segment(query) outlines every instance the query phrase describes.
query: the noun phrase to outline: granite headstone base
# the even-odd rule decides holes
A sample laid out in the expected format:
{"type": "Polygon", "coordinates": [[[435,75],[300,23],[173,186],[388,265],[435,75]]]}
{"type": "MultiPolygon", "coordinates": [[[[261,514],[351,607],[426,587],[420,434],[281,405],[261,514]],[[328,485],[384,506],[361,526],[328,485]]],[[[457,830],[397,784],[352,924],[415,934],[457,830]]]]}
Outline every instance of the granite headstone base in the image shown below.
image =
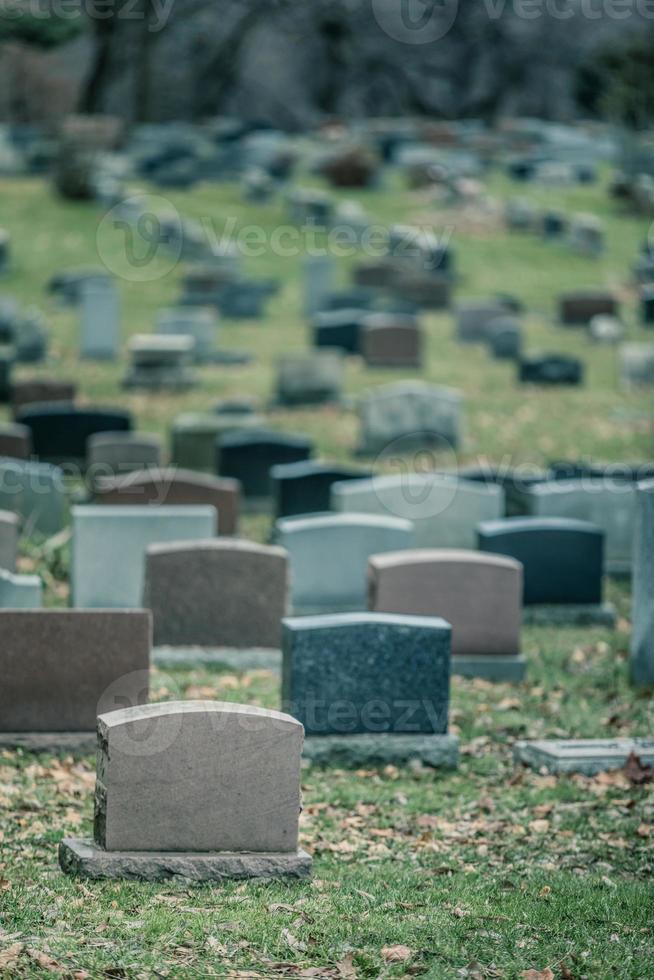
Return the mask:
{"type": "Polygon", "coordinates": [[[591,626],[599,626],[614,629],[617,618],[617,612],[615,607],[612,603],[606,602],[599,604],[537,604],[524,607],[522,616],[523,624],[531,626],[568,626],[572,627],[591,626]]]}
{"type": "Polygon", "coordinates": [[[514,746],[514,760],[530,767],[554,773],[563,773],[576,772],[591,776],[604,771],[623,767],[631,753],[635,754],[645,766],[654,766],[654,738],[617,738],[615,739],[584,739],[517,741],[514,746]]]}
{"type": "Polygon", "coordinates": [[[59,865],[66,874],[89,879],[125,879],[149,881],[161,881],[175,879],[201,882],[259,878],[277,879],[286,878],[303,879],[311,876],[312,859],[309,854],[300,849],[294,852],[217,852],[213,853],[129,851],[106,851],[90,839],[68,839],[63,840],[59,846],[59,865]]]}
{"type": "Polygon", "coordinates": [[[97,735],[95,731],[87,732],[0,732],[0,749],[14,750],[19,749],[26,752],[41,753],[86,755],[95,755],[97,748],[97,735]]]}
{"type": "Polygon", "coordinates": [[[302,758],[317,766],[337,766],[345,768],[360,768],[390,765],[406,765],[414,761],[433,768],[456,769],[458,765],[459,741],[457,736],[449,734],[398,734],[382,732],[341,735],[310,736],[305,738],[302,758]]]}
{"type": "Polygon", "coordinates": [[[185,647],[157,646],[152,651],[152,663],[162,670],[177,669],[219,669],[225,667],[236,671],[259,670],[268,670],[281,675],[282,659],[281,650],[263,648],[245,649],[213,648],[195,646],[185,647]]]}
{"type": "Polygon", "coordinates": [[[451,666],[452,674],[468,678],[482,678],[490,681],[507,682],[520,682],[525,678],[527,663],[524,655],[460,655],[452,657],[451,666]]]}

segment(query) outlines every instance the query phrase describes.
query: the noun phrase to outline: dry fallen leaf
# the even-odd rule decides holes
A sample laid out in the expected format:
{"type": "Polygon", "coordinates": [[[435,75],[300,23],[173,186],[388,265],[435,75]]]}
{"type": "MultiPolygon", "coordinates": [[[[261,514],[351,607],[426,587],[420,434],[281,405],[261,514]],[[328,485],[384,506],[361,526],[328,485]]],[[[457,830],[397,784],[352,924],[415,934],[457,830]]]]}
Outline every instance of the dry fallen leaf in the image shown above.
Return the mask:
{"type": "Polygon", "coordinates": [[[528,825],[530,831],[534,833],[546,833],[549,829],[550,824],[549,820],[545,819],[537,819],[532,821],[528,825]]]}
{"type": "Polygon", "coordinates": [[[525,980],[554,980],[554,974],[550,968],[545,968],[545,970],[541,971],[533,969],[526,970],[521,973],[521,977],[525,980]]]}
{"type": "Polygon", "coordinates": [[[642,785],[654,781],[654,767],[643,765],[636,753],[631,752],[624,765],[623,772],[631,784],[636,785],[642,785]]]}
{"type": "Polygon", "coordinates": [[[22,943],[15,943],[0,950],[0,969],[12,967],[16,964],[22,952],[24,947],[22,943]]]}
{"type": "Polygon", "coordinates": [[[341,980],[356,980],[357,976],[357,972],[353,964],[353,953],[350,952],[344,956],[341,960],[336,963],[336,968],[338,972],[338,975],[341,980]]]}
{"type": "Polygon", "coordinates": [[[397,962],[403,962],[407,960],[413,955],[413,951],[405,945],[397,944],[398,945],[384,946],[381,951],[384,961],[388,963],[397,962]]]}

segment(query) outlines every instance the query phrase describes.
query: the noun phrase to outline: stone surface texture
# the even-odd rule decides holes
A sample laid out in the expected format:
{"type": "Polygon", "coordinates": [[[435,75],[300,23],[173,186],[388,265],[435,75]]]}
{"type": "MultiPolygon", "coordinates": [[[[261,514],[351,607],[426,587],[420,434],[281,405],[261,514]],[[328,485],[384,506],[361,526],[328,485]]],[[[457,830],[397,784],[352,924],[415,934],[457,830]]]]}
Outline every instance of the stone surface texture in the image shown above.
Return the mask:
{"type": "Polygon", "coordinates": [[[654,480],[639,483],[637,493],[636,549],[633,588],[633,620],[630,663],[632,681],[639,686],[654,686],[654,480]]]}

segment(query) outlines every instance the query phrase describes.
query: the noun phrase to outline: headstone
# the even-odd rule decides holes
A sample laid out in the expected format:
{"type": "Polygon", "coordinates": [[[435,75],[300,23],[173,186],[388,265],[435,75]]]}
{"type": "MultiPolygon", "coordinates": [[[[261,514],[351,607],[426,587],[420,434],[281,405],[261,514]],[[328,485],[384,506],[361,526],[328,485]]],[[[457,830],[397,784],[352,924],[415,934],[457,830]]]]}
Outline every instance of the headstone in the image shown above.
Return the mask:
{"type": "Polygon", "coordinates": [[[65,488],[64,473],[60,468],[49,464],[5,458],[0,458],[0,509],[12,511],[21,518],[23,534],[27,537],[53,535],[62,529],[66,521],[67,503],[65,488]]]}
{"type": "Polygon", "coordinates": [[[522,593],[522,567],[517,560],[466,550],[422,549],[372,556],[368,566],[369,607],[371,611],[416,616],[437,616],[449,622],[452,628],[452,672],[467,676],[478,676],[494,680],[521,680],[525,672],[525,658],[521,655],[520,636],[522,593]]]}
{"type": "Polygon", "coordinates": [[[490,325],[499,317],[506,316],[510,311],[505,303],[499,297],[487,300],[459,302],[455,307],[456,325],[456,339],[460,342],[468,343],[487,342],[489,334],[490,325]]]}
{"type": "Polygon", "coordinates": [[[570,625],[615,625],[615,607],[602,601],[604,565],[604,532],[598,527],[587,522],[566,518],[510,518],[480,523],[478,530],[478,546],[481,551],[508,556],[522,563],[524,571],[524,589],[525,621],[543,624],[570,625]]]}
{"type": "Polygon", "coordinates": [[[522,345],[522,329],[519,319],[507,315],[494,318],[489,324],[487,330],[487,337],[490,350],[494,359],[520,360],[522,345]]]}
{"type": "Polygon", "coordinates": [[[480,483],[434,472],[425,474],[407,473],[399,476],[380,474],[369,479],[349,481],[343,484],[335,483],[332,488],[332,507],[337,512],[393,516],[413,521],[416,546],[430,548],[476,548],[476,528],[479,521],[499,518],[504,512],[504,492],[500,486],[480,483]]]}
{"type": "Polygon", "coordinates": [[[17,515],[10,511],[0,510],[0,568],[11,572],[15,571],[18,548],[19,530],[19,523],[17,515]]]}
{"type": "Polygon", "coordinates": [[[325,300],[325,311],[334,311],[354,309],[368,310],[372,310],[378,297],[376,292],[372,289],[356,286],[346,289],[342,289],[329,294],[325,300]]]}
{"type": "Polygon", "coordinates": [[[27,380],[15,380],[11,387],[10,399],[14,415],[18,414],[22,409],[33,404],[44,404],[56,402],[74,403],[76,396],[76,383],[67,381],[62,381],[52,378],[35,378],[27,380]]]}
{"type": "Polygon", "coordinates": [[[562,295],[559,299],[560,315],[561,322],[567,326],[587,326],[593,317],[599,315],[619,316],[619,304],[617,298],[612,292],[601,289],[584,289],[562,295]]]}
{"type": "Polygon", "coordinates": [[[194,354],[194,339],[187,335],[138,334],[131,337],[128,346],[130,365],[123,382],[124,388],[138,388],[146,390],[186,390],[195,384],[195,376],[189,366],[194,354]]]}
{"type": "Polygon", "coordinates": [[[279,649],[281,642],[281,620],[287,611],[288,585],[288,565],[286,553],[279,547],[265,546],[244,540],[214,539],[210,540],[151,545],[147,550],[144,595],[144,605],[153,612],[155,646],[185,646],[224,647],[237,649],[268,648],[279,649]]]}
{"type": "Polygon", "coordinates": [[[180,302],[184,306],[218,307],[223,290],[227,284],[239,276],[238,263],[227,263],[193,263],[186,268],[182,282],[183,291],[180,302]]]}
{"type": "Polygon", "coordinates": [[[87,466],[93,482],[102,477],[114,474],[122,474],[151,467],[158,469],[162,466],[163,444],[159,436],[148,433],[124,432],[109,432],[94,433],[87,439],[87,466]]]}
{"type": "Polygon", "coordinates": [[[594,316],[590,321],[589,326],[589,335],[592,340],[597,343],[614,344],[623,339],[625,331],[624,326],[617,317],[604,315],[594,316]]]}
{"type": "Polygon", "coordinates": [[[299,226],[311,226],[324,227],[328,225],[333,211],[333,201],[329,195],[320,191],[302,187],[292,189],[287,198],[288,215],[290,222],[299,226]]]}
{"type": "Polygon", "coordinates": [[[5,404],[9,401],[12,385],[12,372],[15,356],[13,348],[4,346],[0,346],[0,404],[5,404]]]}
{"type": "Polygon", "coordinates": [[[36,308],[30,308],[17,321],[15,333],[12,343],[15,351],[15,358],[18,363],[39,363],[44,360],[47,353],[48,341],[48,334],[42,313],[36,308]]]}
{"type": "Polygon", "coordinates": [[[175,541],[200,540],[212,537],[216,532],[217,518],[215,508],[207,506],[167,506],[153,507],[101,506],[86,505],[72,507],[71,601],[74,608],[136,608],[141,606],[146,548],[151,544],[175,541]]]}
{"type": "Polygon", "coordinates": [[[344,356],[342,350],[335,348],[329,349],[325,348],[313,351],[281,354],[277,359],[276,370],[276,400],[278,404],[292,406],[321,404],[340,401],[344,383],[344,356]]]}
{"type": "Polygon", "coordinates": [[[641,288],[640,296],[641,310],[641,321],[645,326],[650,327],[654,324],[654,282],[653,284],[645,285],[641,288]]]}
{"type": "Polygon", "coordinates": [[[356,767],[393,763],[404,764],[417,760],[432,766],[457,767],[458,739],[447,734],[450,678],[450,625],[441,619],[362,612],[285,619],[283,627],[283,660],[282,703],[306,728],[305,756],[317,762],[356,767]]]}
{"type": "Polygon", "coordinates": [[[396,298],[415,305],[420,309],[435,310],[444,310],[450,308],[452,299],[453,281],[451,276],[443,273],[427,272],[405,268],[401,269],[395,268],[384,284],[385,288],[396,298]]]}
{"type": "Polygon", "coordinates": [[[535,769],[549,773],[566,773],[577,772],[587,776],[593,776],[605,771],[622,769],[631,755],[635,754],[644,766],[654,766],[654,739],[642,738],[618,738],[614,739],[580,739],[562,740],[548,739],[516,742],[514,746],[514,757],[516,761],[535,769]]]}
{"type": "Polygon", "coordinates": [[[507,228],[511,231],[533,231],[537,222],[537,212],[534,204],[530,199],[522,197],[516,197],[508,200],[505,207],[505,221],[507,228]]]}
{"type": "Polygon", "coordinates": [[[639,483],[637,491],[637,515],[635,532],[635,557],[634,562],[632,628],[630,665],[632,682],[638,686],[654,686],[654,480],[639,483]]]}
{"type": "Polygon", "coordinates": [[[640,461],[616,461],[609,463],[592,463],[585,460],[555,460],[550,463],[545,479],[555,480],[586,479],[584,478],[603,480],[609,485],[620,487],[623,483],[632,483],[654,478],[654,462],[640,461]]]}
{"type": "Polygon", "coordinates": [[[540,467],[529,464],[519,464],[515,467],[490,465],[484,459],[477,465],[465,466],[457,469],[440,471],[445,475],[487,485],[496,485],[502,488],[505,498],[505,516],[519,516],[527,513],[527,506],[524,499],[525,491],[534,484],[546,481],[549,477],[549,472],[540,467]]]}
{"type": "Polygon", "coordinates": [[[554,239],[559,239],[566,233],[568,226],[568,221],[564,212],[556,210],[549,210],[544,212],[541,218],[541,225],[543,237],[549,240],[554,239]]]}
{"type": "Polygon", "coordinates": [[[52,276],[47,285],[47,290],[59,301],[60,305],[74,307],[80,303],[83,288],[91,283],[111,281],[112,277],[105,267],[75,268],[71,268],[59,271],[52,276]]]}
{"type": "Polygon", "coordinates": [[[240,500],[240,486],[237,480],[218,478],[208,474],[196,472],[175,467],[136,470],[128,474],[111,477],[101,477],[94,484],[94,503],[103,505],[142,506],[214,506],[218,514],[218,527],[220,535],[233,535],[237,532],[240,500]]]}
{"type": "Polygon", "coordinates": [[[340,348],[347,353],[359,353],[360,345],[361,322],[367,311],[360,308],[348,308],[336,310],[319,312],[314,315],[312,323],[312,334],[314,347],[340,348]]]}
{"type": "Polygon", "coordinates": [[[604,251],[604,234],[602,222],[595,214],[579,214],[574,216],[571,221],[569,236],[571,248],[579,254],[589,257],[597,257],[604,251]]]}
{"type": "Polygon", "coordinates": [[[569,518],[587,522],[600,527],[605,533],[604,557],[606,570],[613,575],[629,574],[631,569],[636,502],[636,485],[628,482],[620,483],[597,479],[582,478],[577,480],[558,480],[532,485],[524,495],[529,515],[535,517],[569,518]]]}
{"type": "Polygon", "coordinates": [[[219,475],[236,479],[240,482],[245,500],[250,507],[265,506],[269,503],[273,490],[273,486],[270,471],[273,466],[284,463],[307,461],[313,454],[313,443],[309,438],[299,435],[291,435],[270,430],[254,430],[226,434],[220,439],[217,450],[217,470],[219,475]]]}
{"type": "Polygon", "coordinates": [[[298,821],[301,808],[300,765],[303,737],[302,725],[287,715],[249,705],[193,700],[130,707],[98,717],[98,762],[93,839],[63,839],[59,851],[60,866],[68,874],[94,879],[225,881],[234,878],[307,878],[311,871],[311,856],[298,848],[298,821]]]}
{"type": "Polygon", "coordinates": [[[377,313],[370,314],[363,319],[360,341],[361,353],[367,365],[371,367],[383,367],[409,369],[422,367],[423,354],[423,332],[416,317],[407,315],[377,313]]]}
{"type": "Polygon", "coordinates": [[[584,375],[584,366],[581,360],[572,356],[560,354],[541,354],[539,355],[525,356],[518,363],[518,379],[520,383],[524,383],[544,385],[569,385],[576,386],[582,384],[584,375]]]}
{"type": "Polygon", "coordinates": [[[156,325],[157,333],[164,335],[181,335],[190,336],[193,340],[193,357],[196,363],[211,363],[215,358],[218,327],[218,320],[215,310],[210,307],[192,306],[163,309],[157,314],[156,325]]]}
{"type": "Polygon", "coordinates": [[[366,572],[368,559],[372,554],[409,548],[414,545],[413,526],[409,521],[394,517],[360,514],[324,514],[303,517],[285,518],[278,521],[275,530],[275,542],[287,550],[291,569],[291,605],[295,615],[360,610],[366,609],[366,572]]]}
{"type": "Polygon", "coordinates": [[[171,427],[171,460],[174,465],[190,470],[214,472],[216,464],[216,441],[227,434],[250,428],[259,428],[265,423],[261,416],[250,411],[234,412],[221,411],[214,413],[183,413],[175,418],[171,427]]]}
{"type": "Polygon", "coordinates": [[[0,568],[0,609],[36,609],[42,607],[42,583],[39,575],[31,575],[15,574],[0,568]]]}
{"type": "Polygon", "coordinates": [[[243,279],[227,283],[221,290],[218,304],[221,314],[227,319],[258,319],[263,317],[265,304],[269,298],[278,288],[278,283],[272,280],[268,281],[247,280],[243,279]]]}
{"type": "Polygon", "coordinates": [[[11,253],[9,232],[5,228],[0,228],[0,276],[4,275],[8,271],[10,263],[10,255],[11,253]]]}
{"type": "Polygon", "coordinates": [[[90,279],[82,284],[80,290],[80,354],[82,358],[114,360],[119,353],[121,328],[120,319],[120,304],[117,286],[112,279],[90,279]]]}
{"type": "Polygon", "coordinates": [[[405,449],[412,445],[418,447],[448,444],[453,448],[459,447],[462,436],[462,395],[456,390],[419,381],[402,381],[377,388],[364,395],[359,405],[360,433],[359,454],[364,455],[374,455],[386,449],[397,440],[405,449]]]}
{"type": "Polygon", "coordinates": [[[30,458],[32,450],[32,441],[31,430],[26,426],[19,424],[5,423],[0,425],[0,457],[10,457],[18,459],[26,460],[30,458]]]}
{"type": "Polygon", "coordinates": [[[335,288],[335,264],[332,256],[326,255],[324,256],[311,256],[306,258],[303,263],[304,283],[304,302],[303,306],[305,316],[312,317],[322,309],[326,298],[335,288]]]}
{"type": "Polygon", "coordinates": [[[93,435],[104,432],[117,433],[130,431],[132,422],[130,412],[116,409],[109,410],[77,407],[71,404],[55,403],[28,407],[16,415],[16,422],[26,426],[31,432],[34,455],[41,460],[54,463],[65,462],[83,463],[86,458],[87,440],[93,435]]]}
{"type": "Polygon", "coordinates": [[[283,464],[272,467],[270,473],[273,484],[274,518],[281,518],[329,511],[331,506],[331,487],[336,482],[365,478],[371,475],[363,470],[332,463],[310,461],[304,462],[283,464]]]}
{"type": "Polygon", "coordinates": [[[619,366],[621,383],[626,388],[650,387],[654,385],[654,343],[628,343],[619,346],[619,366]]]}
{"type": "Polygon", "coordinates": [[[0,744],[42,749],[92,744],[96,715],[147,700],[151,638],[151,619],[148,611],[81,611],[47,609],[27,611],[0,610],[0,670],[3,680],[0,690],[0,744]]]}

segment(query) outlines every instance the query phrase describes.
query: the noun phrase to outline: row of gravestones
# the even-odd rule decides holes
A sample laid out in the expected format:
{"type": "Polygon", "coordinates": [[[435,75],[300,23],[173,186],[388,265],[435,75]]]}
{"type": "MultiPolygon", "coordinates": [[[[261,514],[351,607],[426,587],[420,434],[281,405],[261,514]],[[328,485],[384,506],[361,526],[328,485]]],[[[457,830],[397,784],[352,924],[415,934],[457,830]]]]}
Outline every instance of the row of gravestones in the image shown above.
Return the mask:
{"type": "Polygon", "coordinates": [[[573,214],[569,218],[565,212],[548,210],[541,214],[530,198],[518,197],[509,199],[506,203],[504,217],[508,230],[516,232],[532,232],[539,233],[548,241],[566,241],[573,251],[585,256],[597,258],[605,251],[605,232],[601,221],[596,215],[584,213],[573,214]]]}
{"type": "MultiPolygon", "coordinates": [[[[350,512],[279,519],[275,529],[275,548],[215,536],[217,511],[213,506],[79,506],[73,508],[71,599],[76,608],[135,608],[144,603],[154,611],[156,645],[246,648],[279,646],[278,630],[289,598],[295,615],[364,610],[443,616],[453,624],[458,671],[472,675],[516,679],[525,671],[519,648],[520,611],[524,601],[530,622],[613,625],[616,611],[602,603],[602,579],[606,567],[604,530],[591,523],[572,519],[500,518],[502,490],[443,476],[422,489],[441,494],[438,515],[414,514],[414,521],[365,512],[366,498],[370,509],[387,509],[390,497],[406,501],[406,486],[385,477],[376,490],[374,479],[334,483],[332,491],[348,509],[348,497],[360,498],[350,512]]],[[[14,576],[18,526],[14,514],[0,514],[0,562],[6,563],[5,584],[10,590],[5,606],[39,606],[40,584],[34,576],[14,576]]],[[[652,484],[623,483],[613,488],[616,497],[626,492],[644,509],[652,484]]],[[[637,559],[636,582],[642,581],[642,532],[636,528],[637,559]]],[[[409,500],[428,499],[413,485],[409,500]]],[[[566,488],[568,481],[553,481],[552,486],[566,488]]]]}

